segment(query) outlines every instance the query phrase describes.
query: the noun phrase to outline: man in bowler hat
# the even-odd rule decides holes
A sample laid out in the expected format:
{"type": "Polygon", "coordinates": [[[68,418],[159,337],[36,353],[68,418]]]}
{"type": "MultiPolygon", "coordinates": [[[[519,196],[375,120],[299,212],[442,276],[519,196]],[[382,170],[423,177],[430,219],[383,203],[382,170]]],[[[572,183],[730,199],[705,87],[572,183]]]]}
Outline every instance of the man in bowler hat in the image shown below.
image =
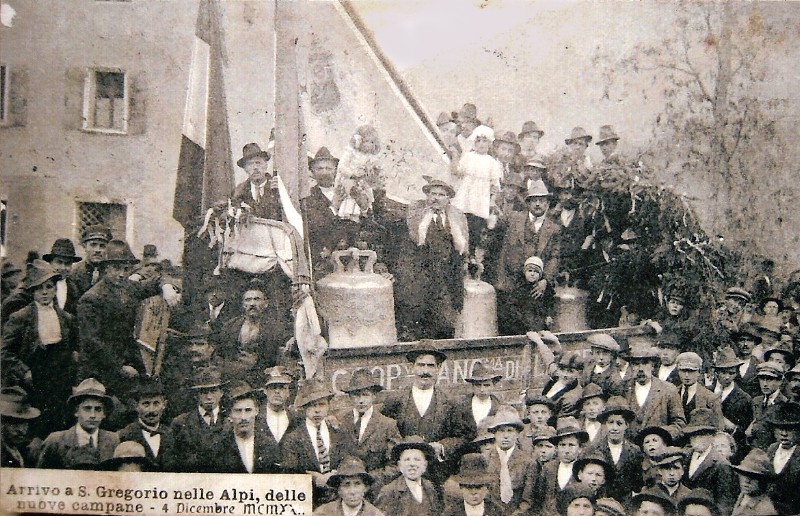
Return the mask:
{"type": "Polygon", "coordinates": [[[241,203],[247,204],[252,210],[252,215],[262,218],[277,220],[282,220],[282,210],[278,190],[278,179],[269,163],[271,157],[269,152],[262,150],[257,143],[248,143],[243,147],[241,159],[237,160],[237,165],[247,173],[248,179],[236,186],[231,196],[232,201],[237,208],[241,203]]]}

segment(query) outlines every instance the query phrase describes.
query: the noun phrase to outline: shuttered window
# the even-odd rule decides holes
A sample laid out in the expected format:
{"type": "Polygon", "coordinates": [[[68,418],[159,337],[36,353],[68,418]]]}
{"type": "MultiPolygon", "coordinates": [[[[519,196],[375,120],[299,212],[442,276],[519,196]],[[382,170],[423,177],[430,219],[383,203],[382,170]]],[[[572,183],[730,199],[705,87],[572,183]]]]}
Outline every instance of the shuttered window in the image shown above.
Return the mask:
{"type": "Polygon", "coordinates": [[[128,132],[128,122],[130,102],[129,83],[126,73],[120,70],[102,69],[92,69],[86,76],[84,87],[84,98],[83,129],[91,131],[125,134],[128,132]]]}

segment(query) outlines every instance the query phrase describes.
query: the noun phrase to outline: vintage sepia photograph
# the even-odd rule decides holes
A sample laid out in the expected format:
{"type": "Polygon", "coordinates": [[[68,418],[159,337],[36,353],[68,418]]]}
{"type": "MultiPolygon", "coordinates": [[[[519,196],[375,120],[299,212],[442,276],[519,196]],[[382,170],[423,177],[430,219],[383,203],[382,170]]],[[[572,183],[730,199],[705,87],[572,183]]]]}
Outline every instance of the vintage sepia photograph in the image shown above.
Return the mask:
{"type": "Polygon", "coordinates": [[[363,516],[729,516],[800,514],[800,192],[796,130],[800,121],[800,2],[735,1],[431,0],[0,0],[0,514],[363,516]]]}

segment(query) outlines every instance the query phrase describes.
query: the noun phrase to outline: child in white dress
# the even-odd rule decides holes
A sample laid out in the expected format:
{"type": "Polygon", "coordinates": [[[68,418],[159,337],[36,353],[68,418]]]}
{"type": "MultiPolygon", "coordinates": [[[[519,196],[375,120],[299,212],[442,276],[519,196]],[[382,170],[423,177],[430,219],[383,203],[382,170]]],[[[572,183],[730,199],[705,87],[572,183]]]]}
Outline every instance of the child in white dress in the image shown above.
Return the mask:
{"type": "Polygon", "coordinates": [[[377,131],[372,125],[361,125],[351,139],[349,147],[345,150],[339,164],[334,185],[334,195],[331,203],[339,217],[357,222],[371,210],[375,199],[374,190],[383,187],[383,181],[379,156],[381,147],[377,131]]]}

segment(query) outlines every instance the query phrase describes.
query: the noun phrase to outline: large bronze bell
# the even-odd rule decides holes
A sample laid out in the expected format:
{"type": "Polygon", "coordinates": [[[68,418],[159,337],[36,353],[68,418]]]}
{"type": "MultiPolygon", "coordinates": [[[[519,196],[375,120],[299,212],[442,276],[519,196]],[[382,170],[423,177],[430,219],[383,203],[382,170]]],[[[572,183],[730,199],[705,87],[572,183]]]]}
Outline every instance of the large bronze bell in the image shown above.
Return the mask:
{"type": "Polygon", "coordinates": [[[464,302],[462,311],[459,315],[455,330],[455,338],[473,338],[494,337],[498,335],[496,299],[496,295],[494,287],[480,279],[483,269],[482,264],[478,264],[476,271],[472,275],[469,271],[464,280],[464,302]]]}
{"type": "Polygon", "coordinates": [[[554,323],[552,331],[557,332],[572,332],[585,330],[589,329],[586,314],[586,304],[588,296],[587,291],[572,287],[559,286],[555,288],[555,312],[554,323]]]}
{"type": "Polygon", "coordinates": [[[335,270],[317,282],[317,291],[320,312],[328,324],[330,348],[347,348],[371,346],[397,343],[393,291],[392,281],[372,271],[378,255],[373,251],[351,248],[344,251],[336,251],[331,255],[335,270]]]}

